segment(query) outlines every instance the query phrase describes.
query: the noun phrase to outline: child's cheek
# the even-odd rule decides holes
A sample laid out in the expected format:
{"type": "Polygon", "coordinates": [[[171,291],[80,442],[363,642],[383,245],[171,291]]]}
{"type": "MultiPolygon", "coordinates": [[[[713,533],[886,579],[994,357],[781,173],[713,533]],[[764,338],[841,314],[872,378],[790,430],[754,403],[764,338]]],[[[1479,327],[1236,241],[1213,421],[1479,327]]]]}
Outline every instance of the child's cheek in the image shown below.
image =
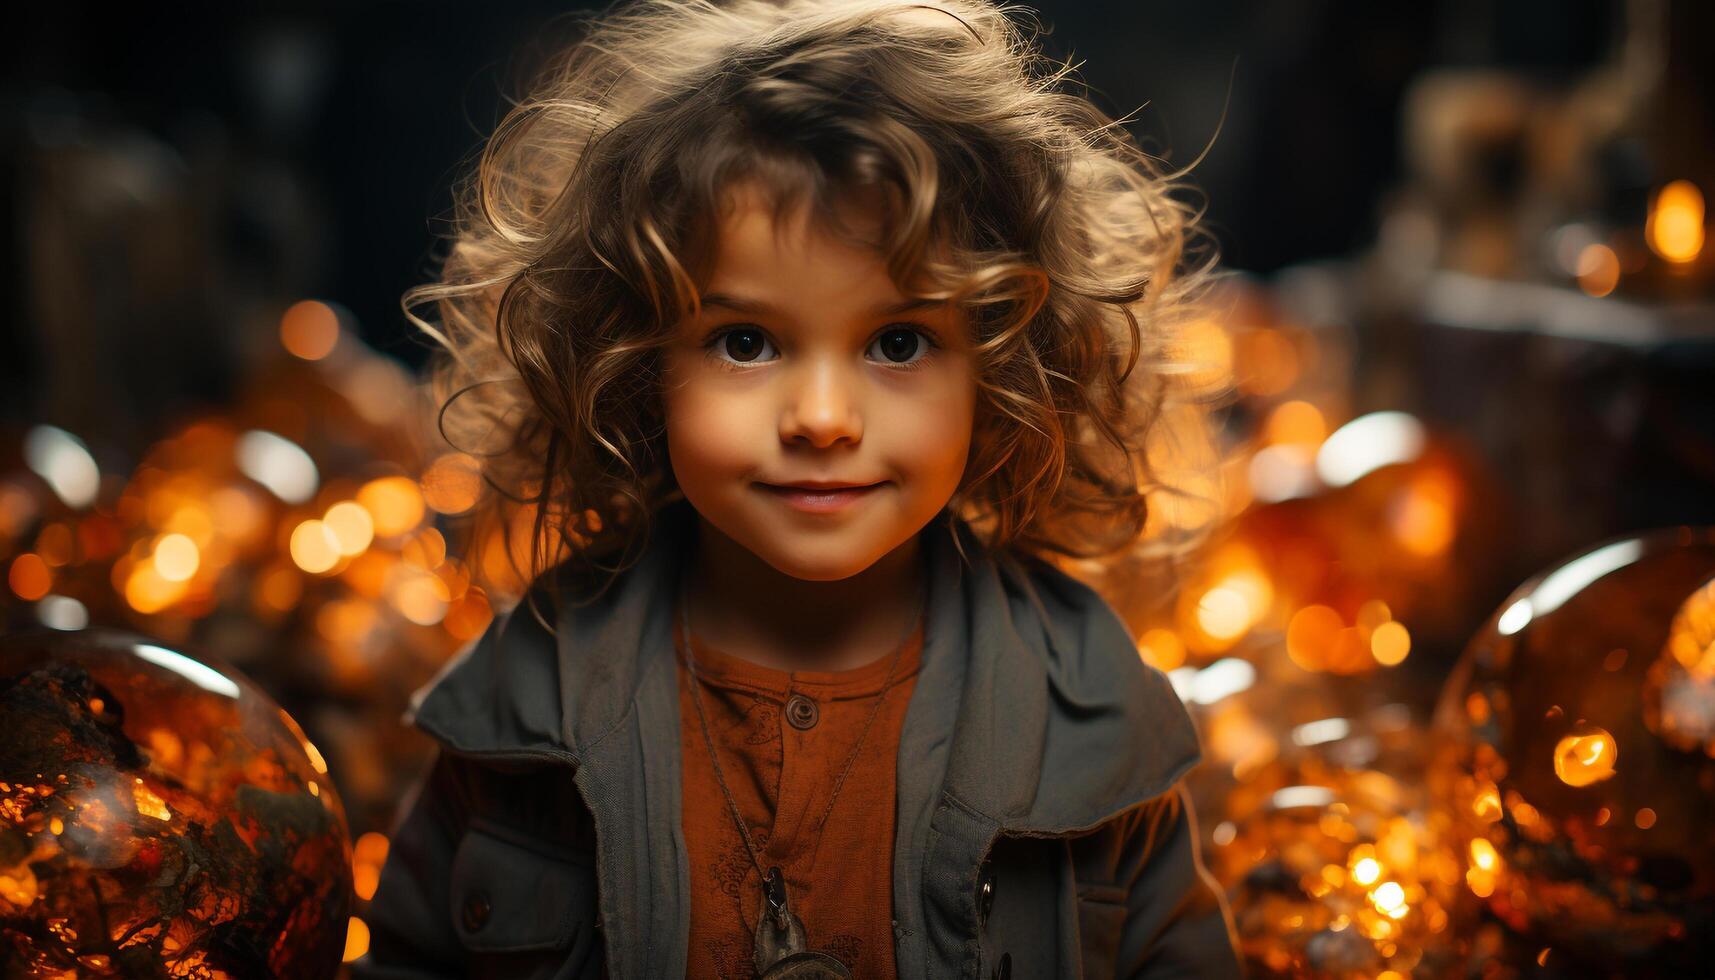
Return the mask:
{"type": "Polygon", "coordinates": [[[678,483],[695,505],[698,497],[720,492],[721,485],[738,486],[753,472],[755,462],[766,452],[767,443],[760,440],[775,438],[761,397],[748,397],[732,383],[716,384],[692,376],[665,398],[666,426],[670,458],[678,483]]]}

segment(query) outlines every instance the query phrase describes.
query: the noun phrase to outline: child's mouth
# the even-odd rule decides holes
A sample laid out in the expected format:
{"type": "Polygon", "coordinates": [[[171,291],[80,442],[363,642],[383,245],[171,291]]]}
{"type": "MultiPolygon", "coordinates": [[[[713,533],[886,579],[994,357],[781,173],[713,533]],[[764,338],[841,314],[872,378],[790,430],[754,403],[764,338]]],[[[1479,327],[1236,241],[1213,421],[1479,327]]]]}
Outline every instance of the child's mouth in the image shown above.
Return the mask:
{"type": "Polygon", "coordinates": [[[794,509],[810,513],[831,513],[843,510],[859,502],[884,485],[886,482],[857,487],[827,488],[813,488],[784,486],[762,483],[756,484],[794,509]]]}

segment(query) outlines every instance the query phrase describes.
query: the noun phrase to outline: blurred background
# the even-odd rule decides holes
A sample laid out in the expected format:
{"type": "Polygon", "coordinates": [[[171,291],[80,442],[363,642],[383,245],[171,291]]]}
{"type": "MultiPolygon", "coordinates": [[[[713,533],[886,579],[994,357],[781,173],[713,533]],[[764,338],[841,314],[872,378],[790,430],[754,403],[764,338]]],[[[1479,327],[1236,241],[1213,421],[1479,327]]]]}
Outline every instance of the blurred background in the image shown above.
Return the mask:
{"type": "MultiPolygon", "coordinates": [[[[1230,891],[1249,963],[1258,976],[1667,976],[1710,952],[1715,862],[1699,822],[1715,814],[1715,589],[1707,528],[1715,522],[1715,281],[1704,196],[1715,189],[1715,7],[1697,0],[1212,0],[1040,3],[1046,51],[1079,63],[1091,97],[1171,165],[1188,164],[1230,276],[1209,319],[1186,334],[1197,370],[1177,382],[1219,411],[1219,445],[1169,453],[1151,536],[1216,526],[1169,595],[1146,587],[1143,567],[1082,571],[1130,621],[1144,659],[1169,672],[1202,728],[1207,760],[1194,776],[1207,860],[1230,891]]],[[[399,312],[399,294],[431,277],[451,190],[536,54],[568,35],[567,3],[343,2],[156,6],[61,3],[28,11],[0,77],[0,178],[5,225],[0,370],[0,627],[123,626],[240,668],[319,745],[354,839],[346,960],[367,946],[362,919],[401,799],[428,758],[429,740],[399,721],[409,696],[520,593],[504,537],[466,521],[482,490],[477,461],[438,441],[417,376],[430,350],[399,312]]],[[[23,857],[0,847],[0,911],[27,920],[23,857]]]]}

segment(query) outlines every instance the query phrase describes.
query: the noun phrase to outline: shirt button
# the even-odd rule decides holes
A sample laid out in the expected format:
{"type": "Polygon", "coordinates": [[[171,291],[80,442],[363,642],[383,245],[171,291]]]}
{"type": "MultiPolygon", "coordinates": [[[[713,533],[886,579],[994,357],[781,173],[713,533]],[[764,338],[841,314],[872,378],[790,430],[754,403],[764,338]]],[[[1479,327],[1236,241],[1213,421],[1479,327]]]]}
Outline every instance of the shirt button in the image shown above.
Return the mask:
{"type": "Polygon", "coordinates": [[[484,890],[475,890],[466,899],[463,905],[462,914],[463,924],[469,932],[476,932],[481,930],[489,919],[491,911],[490,899],[484,890]]]}
{"type": "Polygon", "coordinates": [[[814,701],[800,694],[793,694],[786,703],[785,710],[787,721],[799,730],[807,730],[816,725],[819,717],[819,709],[814,701]]]}

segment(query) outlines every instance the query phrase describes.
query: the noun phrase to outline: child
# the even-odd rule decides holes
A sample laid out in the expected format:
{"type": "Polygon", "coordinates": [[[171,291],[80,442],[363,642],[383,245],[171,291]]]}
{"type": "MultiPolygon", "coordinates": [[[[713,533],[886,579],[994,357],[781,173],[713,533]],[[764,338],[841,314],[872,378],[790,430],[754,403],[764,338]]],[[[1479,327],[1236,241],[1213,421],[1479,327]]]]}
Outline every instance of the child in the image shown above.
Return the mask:
{"type": "Polygon", "coordinates": [[[486,145],[440,279],[406,301],[438,303],[438,323],[419,322],[446,347],[444,424],[455,441],[482,436],[494,485],[531,488],[537,580],[529,596],[413,699],[412,721],[439,740],[439,756],[399,825],[369,914],[373,940],[354,977],[1101,977],[1237,975],[1224,908],[1197,861],[1194,823],[1178,781],[1198,757],[1188,715],[1103,600],[1047,558],[1106,555],[1143,538],[1146,433],[1171,393],[1171,328],[1205,269],[1182,268],[1190,220],[1148,158],[1086,100],[1061,93],[1015,25],[985,0],[909,4],[888,0],[645,0],[598,18],[486,145]]]}

